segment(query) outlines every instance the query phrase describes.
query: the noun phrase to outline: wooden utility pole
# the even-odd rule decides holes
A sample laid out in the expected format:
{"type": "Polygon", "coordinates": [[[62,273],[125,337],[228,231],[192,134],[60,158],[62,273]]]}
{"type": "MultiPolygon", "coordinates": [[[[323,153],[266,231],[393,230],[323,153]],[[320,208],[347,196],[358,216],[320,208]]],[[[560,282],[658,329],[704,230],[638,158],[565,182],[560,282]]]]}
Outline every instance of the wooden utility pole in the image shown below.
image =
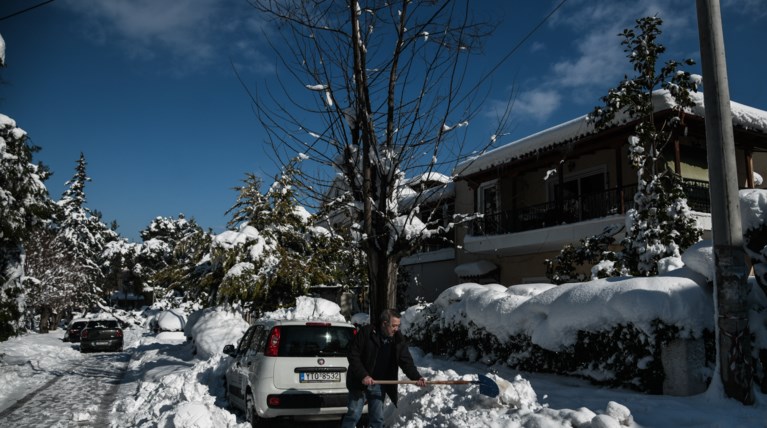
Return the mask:
{"type": "Polygon", "coordinates": [[[715,262],[715,272],[714,291],[718,317],[717,321],[718,367],[726,395],[745,404],[753,404],[752,376],[751,353],[747,298],[748,294],[746,262],[741,224],[734,142],[719,0],[697,0],[697,14],[703,75],[706,133],[710,188],[712,228],[715,262]]]}

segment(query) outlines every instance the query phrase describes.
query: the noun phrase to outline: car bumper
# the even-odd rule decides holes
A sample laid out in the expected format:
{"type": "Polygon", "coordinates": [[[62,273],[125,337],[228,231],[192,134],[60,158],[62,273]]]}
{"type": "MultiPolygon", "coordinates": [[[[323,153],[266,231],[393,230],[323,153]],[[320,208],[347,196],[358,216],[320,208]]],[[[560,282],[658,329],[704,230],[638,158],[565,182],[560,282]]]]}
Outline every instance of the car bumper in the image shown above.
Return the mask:
{"type": "Polygon", "coordinates": [[[307,391],[283,392],[272,391],[265,394],[260,394],[256,397],[258,413],[262,418],[269,418],[289,416],[306,420],[320,420],[338,418],[347,412],[348,392],[311,392],[307,391]],[[280,404],[274,403],[276,398],[280,404]]]}
{"type": "Polygon", "coordinates": [[[99,350],[110,351],[121,350],[123,346],[123,339],[112,339],[110,340],[106,340],[80,341],[80,347],[81,351],[86,351],[99,350]]]}

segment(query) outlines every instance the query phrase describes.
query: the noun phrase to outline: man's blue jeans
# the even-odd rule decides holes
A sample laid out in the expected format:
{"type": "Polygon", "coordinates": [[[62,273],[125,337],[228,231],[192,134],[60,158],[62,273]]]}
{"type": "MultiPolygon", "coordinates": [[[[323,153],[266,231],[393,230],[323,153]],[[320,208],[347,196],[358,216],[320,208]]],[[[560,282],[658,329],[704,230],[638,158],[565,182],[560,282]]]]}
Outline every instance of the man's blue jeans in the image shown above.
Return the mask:
{"type": "Polygon", "coordinates": [[[368,412],[369,426],[372,428],[383,428],[383,408],[385,396],[380,385],[368,386],[366,390],[362,391],[357,390],[349,392],[348,410],[342,421],[341,428],[354,428],[361,417],[366,400],[368,405],[368,412]]]}

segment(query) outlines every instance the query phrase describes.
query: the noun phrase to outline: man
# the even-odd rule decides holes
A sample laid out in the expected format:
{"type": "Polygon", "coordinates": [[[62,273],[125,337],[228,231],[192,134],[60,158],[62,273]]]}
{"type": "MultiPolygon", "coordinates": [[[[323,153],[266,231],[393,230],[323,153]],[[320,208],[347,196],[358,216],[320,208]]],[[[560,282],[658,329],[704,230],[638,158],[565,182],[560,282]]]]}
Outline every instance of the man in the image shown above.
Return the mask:
{"type": "Polygon", "coordinates": [[[401,319],[399,313],[391,309],[386,309],[380,315],[378,328],[373,324],[362,327],[353,340],[348,357],[349,365],[346,382],[349,393],[348,410],[342,421],[342,428],[354,428],[360,418],[367,400],[369,425],[376,428],[383,427],[383,407],[386,393],[396,407],[397,401],[397,385],[378,385],[375,380],[397,380],[399,367],[410,380],[417,380],[416,384],[421,387],[426,386],[426,379],[419,374],[408,348],[408,343],[399,331],[401,319]]]}

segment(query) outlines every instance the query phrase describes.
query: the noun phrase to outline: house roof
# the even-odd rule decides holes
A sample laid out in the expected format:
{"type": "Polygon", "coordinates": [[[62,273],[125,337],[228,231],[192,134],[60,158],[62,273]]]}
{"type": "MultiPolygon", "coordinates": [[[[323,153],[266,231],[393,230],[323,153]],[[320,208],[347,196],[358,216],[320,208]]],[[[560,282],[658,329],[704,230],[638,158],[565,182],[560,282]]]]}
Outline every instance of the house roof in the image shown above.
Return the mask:
{"type": "MultiPolygon", "coordinates": [[[[468,159],[458,164],[454,171],[454,175],[464,176],[487,170],[535,153],[544,151],[548,148],[596,133],[593,124],[587,121],[587,114],[523,138],[468,159]]],[[[758,109],[731,101],[731,108],[733,125],[743,129],[767,133],[767,111],[758,109]]],[[[675,103],[670,93],[664,89],[653,92],[653,103],[656,113],[674,107],[675,103]]],[[[695,104],[688,112],[694,115],[704,117],[705,111],[703,93],[691,93],[692,98],[695,104]]],[[[616,116],[615,125],[625,124],[633,119],[625,115],[616,116]]]]}

